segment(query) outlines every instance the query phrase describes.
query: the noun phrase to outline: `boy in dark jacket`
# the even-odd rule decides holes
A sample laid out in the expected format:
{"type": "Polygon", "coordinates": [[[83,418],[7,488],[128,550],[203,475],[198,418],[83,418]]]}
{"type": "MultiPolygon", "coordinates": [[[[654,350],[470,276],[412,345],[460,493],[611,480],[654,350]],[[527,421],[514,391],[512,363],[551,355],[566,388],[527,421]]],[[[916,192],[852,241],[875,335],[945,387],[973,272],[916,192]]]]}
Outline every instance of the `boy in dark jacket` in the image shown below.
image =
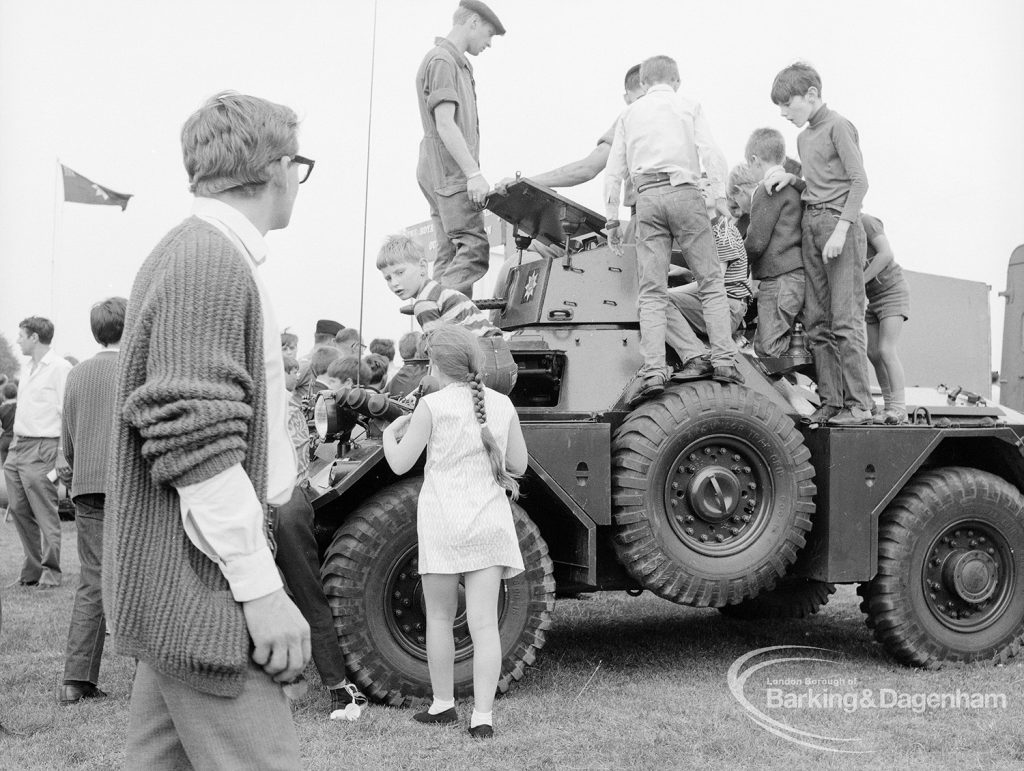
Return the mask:
{"type": "Polygon", "coordinates": [[[805,291],[805,276],[801,255],[802,229],[802,206],[800,192],[792,186],[788,186],[771,195],[766,190],[764,180],[782,169],[786,159],[784,139],[780,131],[768,128],[754,130],[745,148],[746,162],[762,181],[754,189],[751,199],[749,225],[744,243],[754,278],[758,280],[758,323],[754,343],[755,352],[760,356],[773,357],[782,355],[789,347],[790,334],[796,317],[803,307],[805,291]]]}

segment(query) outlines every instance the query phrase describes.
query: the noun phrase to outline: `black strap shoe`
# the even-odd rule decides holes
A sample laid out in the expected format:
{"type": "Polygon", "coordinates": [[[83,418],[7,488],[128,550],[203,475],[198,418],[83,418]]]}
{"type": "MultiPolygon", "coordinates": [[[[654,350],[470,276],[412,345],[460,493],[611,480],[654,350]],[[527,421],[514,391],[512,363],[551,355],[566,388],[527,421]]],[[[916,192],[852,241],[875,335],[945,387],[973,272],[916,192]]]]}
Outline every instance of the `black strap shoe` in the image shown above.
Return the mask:
{"type": "Polygon", "coordinates": [[[482,724],[475,727],[471,727],[467,730],[473,739],[490,739],[494,737],[493,726],[486,724],[482,724]]]}
{"type": "Polygon", "coordinates": [[[413,719],[418,722],[428,724],[448,724],[456,722],[458,718],[456,709],[453,707],[436,714],[432,714],[427,710],[414,714],[413,719]]]}

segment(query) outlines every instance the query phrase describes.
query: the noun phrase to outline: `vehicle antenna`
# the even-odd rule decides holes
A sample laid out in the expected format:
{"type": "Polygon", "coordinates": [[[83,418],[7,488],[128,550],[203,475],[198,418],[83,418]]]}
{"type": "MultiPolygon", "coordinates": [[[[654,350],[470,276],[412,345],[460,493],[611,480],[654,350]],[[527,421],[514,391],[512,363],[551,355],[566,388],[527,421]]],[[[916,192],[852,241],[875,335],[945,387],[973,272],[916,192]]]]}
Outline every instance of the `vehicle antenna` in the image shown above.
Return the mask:
{"type": "MultiPolygon", "coordinates": [[[[376,31],[378,8],[378,0],[374,0],[373,7],[373,20],[371,34],[371,48],[369,90],[369,103],[367,123],[366,157],[365,174],[361,272],[360,279],[359,310],[358,328],[360,342],[363,338],[363,323],[365,288],[365,271],[367,239],[368,198],[370,179],[370,155],[372,131],[376,31]]],[[[360,374],[361,367],[356,367],[356,385],[360,384],[360,374]]]]}

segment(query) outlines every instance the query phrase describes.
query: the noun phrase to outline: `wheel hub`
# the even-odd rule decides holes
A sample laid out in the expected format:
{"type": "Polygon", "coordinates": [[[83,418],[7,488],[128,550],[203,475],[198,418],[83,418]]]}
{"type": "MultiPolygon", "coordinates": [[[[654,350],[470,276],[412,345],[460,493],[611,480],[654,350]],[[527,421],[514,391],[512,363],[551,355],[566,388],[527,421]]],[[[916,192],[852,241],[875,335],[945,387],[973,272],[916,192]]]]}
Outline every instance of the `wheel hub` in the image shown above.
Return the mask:
{"type": "Polygon", "coordinates": [[[760,533],[771,511],[773,494],[770,471],[758,452],[743,439],[731,436],[707,436],[687,445],[676,458],[665,482],[664,499],[669,523],[678,538],[689,547],[699,552],[721,556],[742,549],[760,533]]]}
{"type": "Polygon", "coordinates": [[[740,499],[740,483],[736,475],[720,466],[711,466],[695,473],[687,485],[687,496],[691,509],[699,514],[705,522],[718,523],[729,519],[739,506],[740,499]]]}
{"type": "Polygon", "coordinates": [[[933,543],[923,568],[924,586],[928,605],[933,614],[948,627],[961,631],[973,631],[994,621],[1002,611],[1012,583],[1012,556],[1000,532],[982,522],[962,522],[944,531],[933,543]]]}
{"type": "Polygon", "coordinates": [[[979,603],[990,598],[994,593],[998,584],[998,566],[994,559],[986,553],[977,549],[952,555],[946,561],[943,572],[944,585],[965,601],[971,603],[979,603]]]}
{"type": "MultiPolygon", "coordinates": [[[[421,577],[418,571],[418,553],[415,547],[396,562],[388,577],[385,597],[386,615],[392,634],[401,647],[413,655],[426,661],[426,612],[421,577]]],[[[467,619],[464,583],[460,580],[458,587],[457,609],[453,627],[456,662],[472,656],[472,646],[467,619]]],[[[505,586],[502,582],[498,600],[498,610],[499,624],[505,613],[507,604],[505,586]]]]}

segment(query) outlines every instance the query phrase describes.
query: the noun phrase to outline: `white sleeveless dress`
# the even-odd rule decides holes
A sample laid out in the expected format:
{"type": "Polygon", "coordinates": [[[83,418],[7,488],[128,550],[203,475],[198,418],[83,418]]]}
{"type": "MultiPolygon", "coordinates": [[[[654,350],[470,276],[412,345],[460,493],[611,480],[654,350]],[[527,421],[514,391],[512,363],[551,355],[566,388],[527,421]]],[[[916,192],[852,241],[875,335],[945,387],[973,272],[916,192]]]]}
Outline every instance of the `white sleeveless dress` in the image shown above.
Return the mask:
{"type": "MultiPolygon", "coordinates": [[[[445,574],[463,573],[494,566],[504,566],[503,578],[510,578],[523,571],[524,566],[507,493],[495,480],[476,419],[471,388],[467,384],[455,383],[422,398],[430,410],[432,423],[423,483],[418,502],[419,572],[445,574]]],[[[504,458],[511,423],[515,410],[509,398],[486,387],[485,398],[488,425],[504,458]]]]}

